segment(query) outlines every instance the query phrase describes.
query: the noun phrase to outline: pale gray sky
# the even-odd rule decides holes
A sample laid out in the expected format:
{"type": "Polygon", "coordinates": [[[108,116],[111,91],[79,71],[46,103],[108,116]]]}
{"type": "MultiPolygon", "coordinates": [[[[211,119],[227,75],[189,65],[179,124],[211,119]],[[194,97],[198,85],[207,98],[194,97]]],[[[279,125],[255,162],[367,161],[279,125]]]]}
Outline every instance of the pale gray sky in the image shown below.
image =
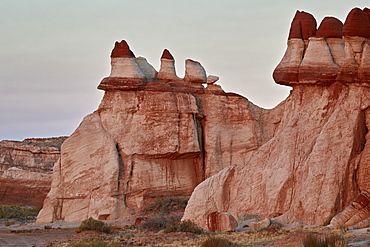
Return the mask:
{"type": "Polygon", "coordinates": [[[239,93],[261,107],[271,108],[287,97],[290,88],[274,84],[272,77],[272,72],[284,54],[289,27],[296,10],[302,10],[312,13],[316,18],[318,25],[325,16],[334,16],[344,22],[349,11],[354,7],[365,7],[369,0],[303,0],[225,0],[221,1],[213,0],[108,0],[104,1],[90,0],[0,0],[0,140],[6,139],[19,140],[29,137],[45,137],[69,135],[76,129],[83,117],[97,109],[104,92],[96,89],[102,78],[109,75],[110,67],[110,53],[115,41],[126,40],[136,56],[144,56],[158,71],[159,67],[159,59],[164,48],[169,49],[175,58],[178,75],[183,76],[185,59],[190,58],[201,62],[208,74],[220,76],[219,83],[225,91],[239,93]]]}

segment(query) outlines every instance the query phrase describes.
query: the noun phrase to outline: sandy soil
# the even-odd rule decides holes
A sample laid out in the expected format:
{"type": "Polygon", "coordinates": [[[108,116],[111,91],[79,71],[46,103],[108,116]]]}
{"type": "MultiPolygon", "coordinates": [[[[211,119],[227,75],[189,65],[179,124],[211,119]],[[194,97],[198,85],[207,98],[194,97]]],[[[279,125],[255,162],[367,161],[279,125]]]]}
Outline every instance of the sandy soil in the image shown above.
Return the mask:
{"type": "Polygon", "coordinates": [[[54,223],[52,224],[30,224],[11,226],[0,226],[0,246],[8,247],[9,246],[14,246],[21,247],[25,246],[29,247],[34,246],[45,246],[51,242],[65,242],[79,239],[74,229],[78,227],[80,223],[54,223]],[[51,228],[52,229],[46,229],[44,228],[51,228]]]}
{"type": "MultiPolygon", "coordinates": [[[[8,226],[0,225],[0,246],[3,247],[13,246],[20,247],[26,246],[27,247],[33,246],[37,247],[42,246],[51,246],[51,244],[62,243],[77,241],[81,239],[104,238],[112,237],[112,235],[89,231],[77,234],[75,230],[81,223],[67,223],[59,222],[51,224],[29,224],[8,226]]],[[[168,234],[148,232],[140,232],[133,230],[131,231],[122,231],[116,234],[122,239],[123,243],[128,243],[125,239],[130,239],[130,244],[136,246],[140,243],[150,247],[152,245],[159,246],[164,243],[177,243],[191,239],[196,241],[200,239],[207,239],[206,235],[197,235],[186,233],[172,233],[168,234]]],[[[299,232],[295,233],[292,233],[275,240],[261,242],[246,246],[267,246],[271,247],[284,246],[303,246],[302,241],[306,233],[299,232]]],[[[357,247],[370,246],[370,228],[365,229],[351,230],[343,234],[349,246],[357,247]]],[[[225,233],[219,237],[227,238],[232,237],[236,239],[252,237],[247,233],[235,233],[225,233]]],[[[109,223],[115,225],[115,221],[109,223]]],[[[178,246],[188,246],[181,244],[178,246]]],[[[235,240],[231,238],[230,240],[235,240]]]]}

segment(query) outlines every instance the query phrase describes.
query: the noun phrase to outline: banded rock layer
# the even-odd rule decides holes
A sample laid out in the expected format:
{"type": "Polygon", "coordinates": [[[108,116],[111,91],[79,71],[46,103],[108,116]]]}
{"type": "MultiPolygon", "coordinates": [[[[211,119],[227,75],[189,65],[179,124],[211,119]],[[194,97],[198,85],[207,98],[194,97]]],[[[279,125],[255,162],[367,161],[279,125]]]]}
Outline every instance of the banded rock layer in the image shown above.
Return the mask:
{"type": "Polygon", "coordinates": [[[335,215],[332,226],[353,225],[366,218],[368,205],[346,209],[343,214],[338,214],[356,199],[362,190],[365,195],[370,189],[369,140],[370,118],[370,87],[368,75],[370,69],[368,65],[370,44],[368,26],[370,19],[367,9],[362,10],[355,8],[349,14],[344,24],[332,17],[324,19],[316,31],[316,21],[311,14],[298,11],[292,22],[286,52],[273,74],[275,81],[280,84],[292,86],[292,91],[283,104],[283,115],[274,136],[255,151],[246,165],[234,165],[226,168],[217,174],[207,179],[195,188],[185,212],[183,219],[191,220],[207,230],[209,214],[228,212],[236,218],[243,213],[258,214],[262,217],[274,218],[281,223],[297,225],[321,225],[335,215]],[[361,22],[356,22],[361,15],[361,22]]]}
{"type": "Polygon", "coordinates": [[[199,62],[187,59],[185,78],[179,78],[176,74],[173,56],[166,49],[162,54],[160,71],[156,72],[144,58],[136,58],[124,40],[116,43],[111,55],[112,69],[110,76],[103,79],[98,88],[106,91],[98,109],[93,113],[85,117],[79,127],[62,145],[61,160],[54,168],[52,188],[47,197],[37,222],[50,222],[58,220],[73,221],[81,221],[91,216],[98,219],[115,219],[122,218],[133,219],[144,210],[157,197],[190,196],[194,188],[202,181],[234,163],[243,165],[261,145],[271,139],[280,121],[280,108],[270,111],[259,108],[240,95],[224,92],[220,86],[214,83],[219,79],[215,76],[207,77],[204,69],[199,62]],[[207,87],[202,86],[207,83],[207,87]]]}
{"type": "Polygon", "coordinates": [[[203,228],[220,229],[232,228],[238,215],[246,213],[272,218],[279,222],[290,224],[320,225],[336,214],[332,224],[345,224],[366,217],[370,200],[361,200],[370,190],[369,130],[370,126],[369,44],[367,23],[368,9],[355,9],[350,12],[344,24],[334,18],[325,18],[317,30],[315,18],[310,14],[298,11],[292,23],[286,53],[273,75],[276,82],[293,88],[287,99],[273,109],[265,110],[254,105],[243,97],[232,93],[226,93],[216,83],[218,76],[208,76],[199,62],[186,60],[185,78],[179,78],[176,74],[174,57],[165,49],[161,58],[161,66],[158,73],[144,58],[137,58],[124,41],[116,43],[111,56],[111,75],[103,79],[98,88],[106,91],[101,103],[95,112],[85,117],[81,124],[62,146],[61,161],[54,167],[52,188],[48,195],[37,221],[43,223],[59,220],[80,221],[90,217],[102,219],[134,218],[156,197],[192,195],[183,218],[191,220],[203,228]],[[344,209],[352,205],[356,210],[344,209]]]}
{"type": "Polygon", "coordinates": [[[54,165],[58,160],[60,156],[60,148],[61,144],[67,137],[61,137],[59,138],[33,139],[26,139],[22,142],[16,141],[0,141],[0,205],[7,205],[35,206],[39,207],[42,206],[44,200],[50,189],[52,178],[52,169],[54,165]]]}

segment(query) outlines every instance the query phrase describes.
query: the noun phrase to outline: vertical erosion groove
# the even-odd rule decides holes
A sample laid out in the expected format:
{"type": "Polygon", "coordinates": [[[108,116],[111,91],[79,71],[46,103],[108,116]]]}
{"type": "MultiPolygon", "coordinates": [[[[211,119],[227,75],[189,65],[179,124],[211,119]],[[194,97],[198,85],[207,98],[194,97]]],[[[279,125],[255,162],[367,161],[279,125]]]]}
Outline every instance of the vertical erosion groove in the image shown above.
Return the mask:
{"type": "Polygon", "coordinates": [[[200,166],[198,169],[199,178],[199,183],[204,180],[205,180],[205,163],[204,136],[204,129],[203,127],[204,115],[202,106],[202,102],[201,98],[195,96],[198,112],[198,114],[194,114],[193,116],[193,120],[196,125],[196,129],[197,133],[198,143],[200,150],[200,156],[201,161],[200,162],[200,166]]]}
{"type": "Polygon", "coordinates": [[[124,163],[122,157],[119,146],[120,145],[116,144],[117,155],[118,163],[118,170],[117,183],[116,192],[113,193],[117,196],[123,195],[124,198],[123,199],[124,204],[126,207],[126,202],[125,193],[123,193],[122,183],[121,182],[123,174],[124,167],[124,163]]]}

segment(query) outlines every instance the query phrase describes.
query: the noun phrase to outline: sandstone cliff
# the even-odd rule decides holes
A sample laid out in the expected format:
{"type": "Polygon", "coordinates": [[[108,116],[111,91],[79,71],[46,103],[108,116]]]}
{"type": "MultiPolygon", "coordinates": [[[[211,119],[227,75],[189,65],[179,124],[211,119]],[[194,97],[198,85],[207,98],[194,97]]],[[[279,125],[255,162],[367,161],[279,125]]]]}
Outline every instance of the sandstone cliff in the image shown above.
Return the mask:
{"type": "Polygon", "coordinates": [[[200,63],[189,58],[186,62],[186,70],[184,79],[177,77],[174,65],[175,60],[168,50],[164,50],[161,59],[161,67],[159,73],[142,57],[136,58],[125,41],[116,43],[111,55],[111,75],[103,79],[98,88],[106,91],[98,109],[93,113],[87,116],[73,134],[63,143],[60,162],[55,166],[52,187],[38,218],[38,222],[49,222],[57,220],[74,221],[81,221],[91,216],[100,219],[113,219],[129,217],[141,212],[150,201],[157,197],[170,196],[190,196],[194,188],[206,178],[233,164],[246,165],[254,152],[263,144],[273,137],[280,122],[282,106],[270,111],[259,108],[240,95],[224,92],[220,86],[215,84],[219,77],[208,76],[200,63]]]}
{"type": "Polygon", "coordinates": [[[205,228],[210,228],[210,216],[215,212],[229,212],[236,218],[243,213],[259,214],[263,217],[275,218],[282,223],[313,225],[321,225],[350,204],[350,208],[333,219],[332,226],[351,225],[370,216],[370,200],[365,192],[359,195],[360,191],[370,191],[369,168],[369,154],[368,131],[370,127],[370,96],[369,78],[370,20],[368,9],[363,10],[355,8],[349,14],[344,24],[332,17],[325,18],[316,31],[316,21],[311,14],[298,11],[292,22],[286,52],[273,74],[275,81],[280,84],[292,86],[293,90],[284,103],[281,121],[273,137],[254,152],[246,165],[236,165],[228,167],[203,182],[195,188],[185,212],[183,219],[190,219],[205,228]]]}
{"type": "Polygon", "coordinates": [[[0,141],[0,204],[5,205],[42,206],[44,200],[50,188],[52,177],[52,169],[54,165],[58,160],[60,156],[60,148],[61,144],[67,137],[61,137],[59,138],[31,139],[26,139],[22,142],[18,141],[0,141]]]}
{"type": "Polygon", "coordinates": [[[208,76],[200,63],[190,59],[186,61],[185,78],[179,78],[176,73],[174,56],[166,49],[161,56],[161,66],[158,73],[143,57],[136,57],[125,41],[116,43],[111,55],[111,74],[102,80],[98,88],[106,91],[98,109],[84,118],[78,129],[63,143],[60,162],[54,167],[52,188],[48,195],[38,218],[39,223],[59,220],[80,221],[90,217],[101,219],[131,218],[142,211],[154,197],[188,195],[192,194],[183,219],[190,219],[203,228],[218,230],[218,224],[230,227],[236,224],[234,219],[243,213],[256,214],[288,224],[320,225],[338,213],[332,222],[333,226],[356,224],[360,220],[370,216],[370,195],[369,164],[370,92],[369,81],[370,23],[369,10],[355,8],[349,14],[344,24],[336,18],[330,17],[324,19],[318,29],[315,18],[311,14],[298,11],[292,22],[286,52],[273,74],[276,83],[293,87],[290,96],[274,109],[266,110],[254,105],[242,96],[232,93],[226,93],[216,83],[218,76],[208,76]]]}

